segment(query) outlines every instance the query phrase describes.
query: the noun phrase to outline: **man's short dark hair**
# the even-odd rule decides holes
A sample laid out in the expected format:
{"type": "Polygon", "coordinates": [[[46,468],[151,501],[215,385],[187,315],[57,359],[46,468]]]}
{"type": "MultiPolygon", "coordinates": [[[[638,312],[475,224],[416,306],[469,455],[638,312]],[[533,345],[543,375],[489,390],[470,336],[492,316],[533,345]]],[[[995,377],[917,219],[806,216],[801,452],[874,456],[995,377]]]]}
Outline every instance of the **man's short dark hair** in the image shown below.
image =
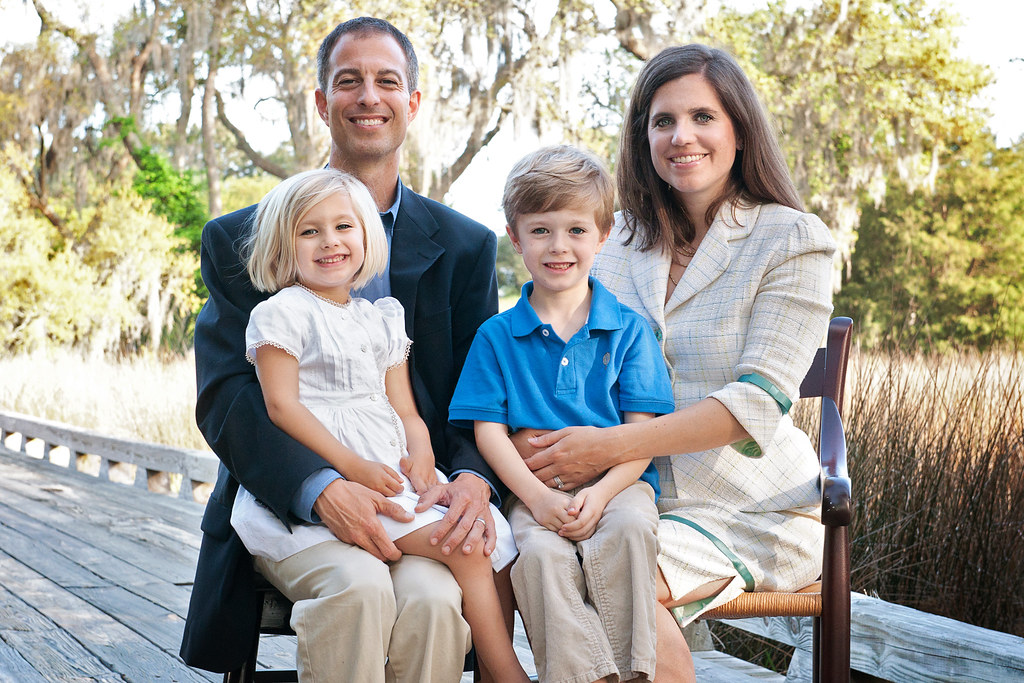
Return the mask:
{"type": "Polygon", "coordinates": [[[418,89],[418,60],[413,47],[407,36],[386,20],[372,17],[360,17],[343,22],[335,27],[323,40],[317,53],[317,83],[321,91],[327,93],[328,89],[329,65],[331,54],[337,42],[343,35],[350,34],[364,35],[371,34],[389,35],[397,42],[405,54],[407,65],[407,81],[410,94],[418,89]]]}

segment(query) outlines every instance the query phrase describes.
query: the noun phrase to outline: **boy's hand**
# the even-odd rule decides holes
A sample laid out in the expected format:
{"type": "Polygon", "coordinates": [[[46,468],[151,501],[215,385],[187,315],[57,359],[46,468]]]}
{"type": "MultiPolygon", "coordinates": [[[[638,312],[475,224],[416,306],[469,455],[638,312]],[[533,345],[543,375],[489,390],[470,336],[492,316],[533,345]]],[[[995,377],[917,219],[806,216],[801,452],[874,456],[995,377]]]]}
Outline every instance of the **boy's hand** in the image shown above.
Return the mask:
{"type": "Polygon", "coordinates": [[[361,459],[355,466],[346,468],[347,471],[343,473],[346,479],[357,482],[370,489],[389,497],[398,494],[403,490],[402,479],[393,469],[384,464],[361,459]]]}
{"type": "Polygon", "coordinates": [[[545,489],[545,491],[528,503],[528,507],[537,522],[551,531],[558,532],[564,525],[574,521],[574,517],[568,510],[572,497],[557,490],[545,489]]]}
{"type": "Polygon", "coordinates": [[[592,486],[585,488],[578,492],[569,505],[568,512],[576,516],[575,520],[563,526],[559,532],[560,535],[576,542],[588,539],[594,533],[609,499],[597,488],[592,486]]]}
{"type": "Polygon", "coordinates": [[[415,492],[421,495],[431,487],[438,483],[433,457],[421,455],[417,456],[408,453],[405,457],[400,459],[400,469],[409,479],[415,492]]]}

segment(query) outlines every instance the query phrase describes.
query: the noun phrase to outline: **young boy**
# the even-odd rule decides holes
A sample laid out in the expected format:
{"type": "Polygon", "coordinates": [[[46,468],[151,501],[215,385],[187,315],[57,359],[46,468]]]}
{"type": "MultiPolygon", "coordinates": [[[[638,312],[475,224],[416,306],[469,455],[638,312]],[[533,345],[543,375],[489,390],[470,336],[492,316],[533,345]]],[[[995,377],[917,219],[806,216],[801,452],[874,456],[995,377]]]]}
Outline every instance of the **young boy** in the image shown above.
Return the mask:
{"type": "Polygon", "coordinates": [[[479,449],[495,472],[516,496],[508,516],[521,555],[512,570],[513,590],[529,636],[541,680],[550,683],[653,678],[655,667],[656,473],[649,460],[617,465],[589,484],[568,492],[556,478],[551,489],[528,469],[508,435],[523,428],[556,429],[573,425],[609,426],[673,411],[674,407],[669,375],[654,335],[640,316],[620,303],[588,273],[613,224],[614,187],[607,171],[595,157],[570,146],[543,148],[516,163],[506,183],[503,199],[508,235],[532,276],[515,307],[484,322],[474,340],[450,406],[449,419],[458,426],[473,425],[479,449]]]}

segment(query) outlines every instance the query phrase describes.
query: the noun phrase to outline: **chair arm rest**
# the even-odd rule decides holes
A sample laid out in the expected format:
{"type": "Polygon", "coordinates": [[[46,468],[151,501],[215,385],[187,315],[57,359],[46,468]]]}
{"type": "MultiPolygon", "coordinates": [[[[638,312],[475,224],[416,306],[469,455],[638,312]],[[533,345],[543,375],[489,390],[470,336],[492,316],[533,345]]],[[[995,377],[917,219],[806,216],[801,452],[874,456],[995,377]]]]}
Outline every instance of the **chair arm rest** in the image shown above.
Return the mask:
{"type": "Polygon", "coordinates": [[[852,516],[852,499],[851,484],[847,469],[845,435],[838,407],[830,397],[821,397],[821,423],[819,445],[821,463],[822,523],[828,527],[849,526],[852,516]]]}

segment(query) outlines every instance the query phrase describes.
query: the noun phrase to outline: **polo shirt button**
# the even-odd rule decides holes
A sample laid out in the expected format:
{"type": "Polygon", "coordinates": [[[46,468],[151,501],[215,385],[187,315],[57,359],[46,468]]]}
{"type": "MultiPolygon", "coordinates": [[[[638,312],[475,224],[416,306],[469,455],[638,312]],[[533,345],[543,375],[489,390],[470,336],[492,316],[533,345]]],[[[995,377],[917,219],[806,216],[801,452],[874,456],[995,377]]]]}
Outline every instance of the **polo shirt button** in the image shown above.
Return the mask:
{"type": "Polygon", "coordinates": [[[371,394],[369,397],[371,401],[376,401],[377,399],[377,395],[375,394],[371,394]]]}
{"type": "Polygon", "coordinates": [[[366,344],[361,346],[361,351],[365,353],[367,350],[366,344]]]}
{"type": "Polygon", "coordinates": [[[542,330],[542,335],[546,337],[549,336],[549,330],[545,329],[542,330]]]}
{"type": "Polygon", "coordinates": [[[563,366],[567,366],[569,363],[569,362],[568,358],[564,357],[563,357],[561,361],[561,365],[563,366]]]}
{"type": "Polygon", "coordinates": [[[390,443],[391,446],[395,446],[397,445],[395,440],[391,440],[390,443]]]}

